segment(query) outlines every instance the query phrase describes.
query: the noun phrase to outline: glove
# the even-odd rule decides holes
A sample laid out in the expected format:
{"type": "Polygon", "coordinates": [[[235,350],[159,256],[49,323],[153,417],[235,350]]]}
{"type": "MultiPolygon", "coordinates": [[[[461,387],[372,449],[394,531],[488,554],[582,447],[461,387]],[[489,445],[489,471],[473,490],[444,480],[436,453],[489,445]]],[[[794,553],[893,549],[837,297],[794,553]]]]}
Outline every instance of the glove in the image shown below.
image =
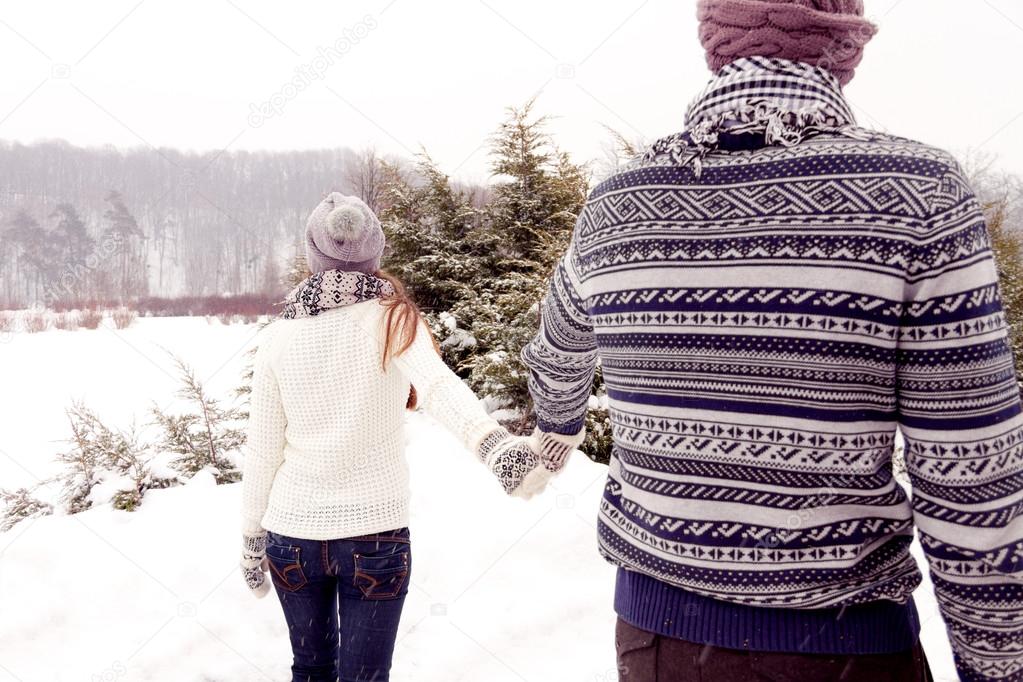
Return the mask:
{"type": "Polygon", "coordinates": [[[548,470],[540,465],[539,445],[534,437],[514,437],[503,427],[492,432],[481,441],[477,454],[481,460],[497,478],[508,495],[524,499],[528,499],[545,489],[548,480],[553,476],[548,470]]]}
{"type": "Polygon", "coordinates": [[[585,439],[585,428],[575,435],[567,435],[541,431],[538,426],[533,433],[533,437],[538,440],[541,460],[544,467],[553,474],[560,473],[571,453],[581,445],[585,439]]]}
{"type": "Polygon", "coordinates": [[[266,554],[266,532],[256,534],[243,533],[243,550],[240,565],[244,579],[251,592],[258,598],[264,597],[269,591],[270,585],[266,575],[269,569],[266,554]]]}

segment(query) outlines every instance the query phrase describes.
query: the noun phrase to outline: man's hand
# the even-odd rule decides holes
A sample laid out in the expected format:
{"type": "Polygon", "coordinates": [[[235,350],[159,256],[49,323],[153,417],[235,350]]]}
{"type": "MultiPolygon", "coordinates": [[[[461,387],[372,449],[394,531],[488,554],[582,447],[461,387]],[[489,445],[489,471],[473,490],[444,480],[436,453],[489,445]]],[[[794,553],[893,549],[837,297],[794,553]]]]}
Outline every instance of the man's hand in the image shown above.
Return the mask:
{"type": "Polygon", "coordinates": [[[555,475],[562,470],[570,454],[582,444],[585,439],[585,428],[575,435],[567,435],[545,432],[537,428],[532,435],[539,442],[539,446],[542,466],[555,475]]]}
{"type": "Polygon", "coordinates": [[[482,462],[487,465],[509,495],[527,499],[542,491],[552,475],[541,463],[538,443],[534,437],[514,437],[505,429],[501,428],[494,431],[485,438],[480,445],[477,453],[482,462]]]}
{"type": "Polygon", "coordinates": [[[262,598],[268,593],[270,586],[266,573],[269,569],[265,551],[266,547],[266,532],[256,534],[243,533],[243,550],[240,565],[242,573],[248,587],[257,598],[262,598]]]}

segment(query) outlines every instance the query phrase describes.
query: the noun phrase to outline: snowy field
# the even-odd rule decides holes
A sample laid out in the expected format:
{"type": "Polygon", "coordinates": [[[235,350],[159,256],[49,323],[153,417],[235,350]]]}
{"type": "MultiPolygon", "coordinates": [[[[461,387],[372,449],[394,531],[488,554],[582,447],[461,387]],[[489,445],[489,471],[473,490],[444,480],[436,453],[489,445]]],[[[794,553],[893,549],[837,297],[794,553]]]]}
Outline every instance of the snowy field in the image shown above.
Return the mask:
{"type": "MultiPolygon", "coordinates": [[[[162,680],[183,681],[289,680],[290,652],[283,615],[274,595],[258,601],[248,593],[237,570],[239,485],[217,486],[201,476],[184,487],[148,492],[139,512],[130,513],[101,508],[74,515],[31,519],[0,535],[0,682],[162,680]]],[[[605,469],[577,455],[550,491],[528,503],[503,497],[487,472],[431,419],[419,414],[409,416],[409,458],[412,471],[414,573],[399,636],[392,681],[398,682],[609,682],[616,680],[611,602],[614,570],[597,556],[595,518],[605,469]]],[[[129,329],[16,334],[0,346],[0,411],[5,417],[0,439],[0,486],[13,489],[53,473],[52,458],[69,434],[64,408],[80,398],[112,426],[145,425],[151,404],[169,405],[177,384],[168,350],[192,365],[212,393],[229,401],[256,332],[255,325],[224,325],[199,319],[141,319],[129,329]]],[[[950,655],[928,582],[917,593],[927,651],[939,682],[954,681],[950,655]]]]}

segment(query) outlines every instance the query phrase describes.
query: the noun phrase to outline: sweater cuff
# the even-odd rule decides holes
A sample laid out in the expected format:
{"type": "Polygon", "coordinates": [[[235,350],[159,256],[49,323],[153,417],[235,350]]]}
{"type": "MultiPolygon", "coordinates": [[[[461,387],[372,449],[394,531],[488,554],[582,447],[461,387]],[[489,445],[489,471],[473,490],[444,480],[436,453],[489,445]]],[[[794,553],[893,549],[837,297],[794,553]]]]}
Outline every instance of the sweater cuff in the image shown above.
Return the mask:
{"type": "Polygon", "coordinates": [[[582,416],[570,422],[564,423],[556,423],[537,417],[537,428],[542,432],[564,436],[571,438],[583,432],[585,428],[586,413],[585,410],[582,416]]]}
{"type": "Polygon", "coordinates": [[[267,536],[264,530],[261,534],[255,534],[243,533],[243,551],[246,556],[259,558],[265,555],[267,540],[267,536]]]}
{"type": "Polygon", "coordinates": [[[469,430],[465,445],[478,459],[480,455],[480,448],[484,441],[493,433],[504,430],[504,427],[492,419],[488,418],[472,425],[469,430]]]}
{"type": "Polygon", "coordinates": [[[570,448],[572,450],[579,448],[585,440],[586,436],[585,428],[580,429],[577,433],[566,434],[544,430],[537,425],[535,434],[538,438],[542,435],[546,435],[551,439],[570,448]]]}
{"type": "Polygon", "coordinates": [[[266,530],[261,526],[261,518],[255,519],[243,518],[241,530],[242,530],[243,535],[252,536],[257,536],[265,534],[266,530]]]}

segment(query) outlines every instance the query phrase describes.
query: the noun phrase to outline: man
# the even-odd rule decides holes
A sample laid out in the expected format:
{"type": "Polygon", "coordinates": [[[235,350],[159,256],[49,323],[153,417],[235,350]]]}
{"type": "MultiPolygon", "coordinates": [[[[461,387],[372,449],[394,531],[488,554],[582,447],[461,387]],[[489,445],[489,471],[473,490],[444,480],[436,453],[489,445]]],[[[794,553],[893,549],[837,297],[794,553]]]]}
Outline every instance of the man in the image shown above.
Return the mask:
{"type": "Polygon", "coordinates": [[[700,36],[716,76],[688,110],[685,132],[660,140],[639,160],[599,185],[589,197],[567,252],[555,273],[537,337],[525,350],[543,445],[555,462],[580,443],[594,369],[599,359],[608,392],[615,445],[599,517],[600,552],[619,568],[615,601],[620,679],[630,682],[677,680],[897,681],[929,679],[912,593],[922,576],[908,550],[917,527],[962,680],[1023,680],[1023,417],[996,274],[982,211],[953,157],[932,147],[859,128],[842,93],[875,29],[863,16],[862,0],[700,0],[700,36]],[[913,492],[912,503],[892,475],[896,428],[901,429],[913,492]]]}

